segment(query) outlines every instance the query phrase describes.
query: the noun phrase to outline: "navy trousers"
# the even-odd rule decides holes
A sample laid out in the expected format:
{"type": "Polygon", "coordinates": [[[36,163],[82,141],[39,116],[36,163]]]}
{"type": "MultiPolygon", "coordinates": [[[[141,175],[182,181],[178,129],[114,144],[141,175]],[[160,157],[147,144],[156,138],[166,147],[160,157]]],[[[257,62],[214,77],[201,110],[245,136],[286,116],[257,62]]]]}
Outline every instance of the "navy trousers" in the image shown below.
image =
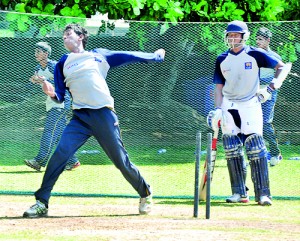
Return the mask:
{"type": "MultiPolygon", "coordinates": [[[[67,116],[67,110],[62,108],[53,108],[47,112],[44,129],[41,138],[39,151],[36,157],[34,158],[41,166],[45,167],[51,155],[52,151],[54,147],[58,142],[65,127],[66,127],[67,119],[66,114],[67,116]]],[[[79,160],[75,157],[77,156],[73,156],[69,159],[68,164],[76,163],[79,160]]]]}
{"type": "Polygon", "coordinates": [[[273,91],[271,99],[262,104],[263,118],[263,136],[265,140],[269,143],[269,148],[271,156],[272,157],[277,156],[280,154],[280,150],[278,146],[278,142],[275,134],[275,130],[273,124],[272,125],[274,114],[274,110],[277,98],[277,91],[273,91]]]}
{"type": "Polygon", "coordinates": [[[117,116],[113,111],[108,108],[103,108],[99,109],[81,109],[73,111],[73,117],[63,132],[62,136],[55,151],[50,159],[46,169],[40,189],[35,192],[36,199],[48,205],[52,189],[61,173],[63,172],[69,158],[74,155],[77,150],[92,136],[94,136],[104,151],[114,164],[121,172],[126,179],[138,193],[141,197],[145,197],[151,194],[150,187],[146,182],[135,165],[130,162],[127,152],[124,147],[121,139],[119,125],[117,116]]]}

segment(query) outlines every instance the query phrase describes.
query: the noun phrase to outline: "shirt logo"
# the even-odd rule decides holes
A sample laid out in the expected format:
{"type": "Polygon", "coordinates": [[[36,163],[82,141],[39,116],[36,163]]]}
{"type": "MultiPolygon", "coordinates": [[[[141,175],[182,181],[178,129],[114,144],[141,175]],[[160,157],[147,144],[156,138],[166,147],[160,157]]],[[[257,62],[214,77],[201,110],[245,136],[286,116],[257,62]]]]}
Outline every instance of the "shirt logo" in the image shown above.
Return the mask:
{"type": "Polygon", "coordinates": [[[223,74],[227,74],[225,73],[231,71],[231,68],[227,69],[223,69],[222,72],[223,74]]]}
{"type": "Polygon", "coordinates": [[[100,58],[94,57],[96,62],[100,62],[101,64],[102,60],[100,58]]]}
{"type": "Polygon", "coordinates": [[[78,63],[73,63],[75,64],[72,64],[66,67],[68,69],[69,69],[75,66],[78,66],[78,63]]]}
{"type": "Polygon", "coordinates": [[[252,62],[245,62],[245,69],[252,69],[252,62]]]}

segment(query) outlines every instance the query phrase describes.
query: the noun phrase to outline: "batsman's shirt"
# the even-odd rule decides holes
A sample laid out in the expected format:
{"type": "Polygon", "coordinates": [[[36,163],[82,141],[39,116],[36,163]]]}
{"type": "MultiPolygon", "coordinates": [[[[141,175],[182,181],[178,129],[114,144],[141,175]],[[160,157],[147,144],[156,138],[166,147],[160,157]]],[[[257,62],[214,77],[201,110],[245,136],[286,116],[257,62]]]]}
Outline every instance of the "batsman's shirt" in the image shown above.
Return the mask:
{"type": "Polygon", "coordinates": [[[154,62],[152,61],[160,62],[164,60],[158,54],[152,53],[135,52],[125,51],[112,51],[105,49],[95,49],[90,51],[85,51],[82,53],[72,53],[66,54],[60,59],[55,68],[54,74],[54,78],[56,98],[53,99],[61,103],[64,99],[64,95],[66,88],[70,91],[73,101],[72,108],[75,109],[88,108],[93,109],[97,109],[105,107],[114,108],[114,100],[111,95],[105,79],[110,68],[138,62],[154,62]]]}
{"type": "Polygon", "coordinates": [[[264,50],[248,46],[244,46],[244,47],[240,52],[236,53],[229,50],[219,55],[216,61],[214,74],[213,83],[218,84],[223,84],[224,86],[222,90],[222,95],[231,101],[238,102],[243,102],[249,100],[255,96],[259,88],[259,68],[263,67],[268,68],[274,69],[278,63],[280,61],[274,57],[270,55],[264,50]]]}

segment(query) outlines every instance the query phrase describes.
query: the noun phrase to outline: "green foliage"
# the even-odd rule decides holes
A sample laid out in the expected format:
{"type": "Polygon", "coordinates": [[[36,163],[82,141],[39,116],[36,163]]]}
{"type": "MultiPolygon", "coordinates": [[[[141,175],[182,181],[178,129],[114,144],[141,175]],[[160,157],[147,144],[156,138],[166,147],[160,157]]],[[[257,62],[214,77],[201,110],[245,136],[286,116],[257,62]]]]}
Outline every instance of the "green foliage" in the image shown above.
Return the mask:
{"type": "Polygon", "coordinates": [[[278,17],[280,13],[284,12],[284,10],[286,6],[286,4],[284,0],[270,0],[266,2],[265,2],[263,7],[263,11],[259,12],[258,15],[260,16],[260,20],[263,21],[277,21],[279,20],[278,17]]]}
{"type": "Polygon", "coordinates": [[[287,42],[289,43],[285,43],[282,48],[278,47],[277,50],[278,54],[279,53],[283,60],[285,60],[287,62],[295,62],[297,59],[296,51],[295,48],[291,42],[287,42]]]}
{"type": "Polygon", "coordinates": [[[24,12],[22,13],[26,12],[25,9],[25,4],[23,3],[19,3],[21,4],[17,4],[15,8],[16,12],[24,12]]]}
{"type": "Polygon", "coordinates": [[[75,4],[71,7],[67,7],[67,6],[63,8],[60,10],[60,14],[63,16],[74,16],[78,17],[85,18],[86,16],[80,8],[78,4],[75,4]]]}
{"type": "Polygon", "coordinates": [[[217,8],[215,16],[216,18],[221,20],[222,19],[229,20],[229,21],[233,19],[238,20],[243,20],[243,19],[242,15],[245,13],[242,9],[238,9],[238,5],[236,3],[232,2],[225,2],[223,5],[218,8],[217,8]]]}
{"type": "Polygon", "coordinates": [[[0,4],[0,9],[10,9],[17,12],[22,12],[38,14],[60,15],[64,16],[81,17],[89,17],[97,12],[104,13],[108,13],[109,19],[120,19],[150,21],[163,21],[175,23],[182,21],[193,22],[224,22],[238,19],[246,21],[268,21],[291,20],[297,20],[300,16],[299,12],[300,4],[298,0],[241,0],[202,0],[198,1],[194,0],[100,0],[69,0],[65,1],[59,0],[52,0],[46,1],[38,0],[30,1],[18,0],[12,1],[6,0],[2,0],[0,4]]]}
{"type": "MultiPolygon", "coordinates": [[[[202,0],[198,1],[194,0],[98,0],[69,0],[65,1],[59,0],[51,0],[47,1],[37,0],[32,1],[16,0],[15,1],[3,0],[0,4],[0,9],[10,9],[17,12],[38,14],[57,15],[85,18],[93,15],[97,12],[104,14],[108,13],[109,19],[142,20],[140,21],[162,21],[166,23],[161,26],[161,34],[165,33],[171,22],[174,26],[178,22],[226,22],[234,20],[242,20],[250,22],[255,21],[268,21],[291,20],[299,19],[299,15],[300,4],[298,0],[270,0],[266,1],[262,0],[202,0]]],[[[19,31],[23,32],[26,28],[26,23],[20,25],[19,31]]]]}
{"type": "MultiPolygon", "coordinates": [[[[15,32],[18,36],[34,37],[38,36],[43,37],[52,32],[58,31],[68,23],[73,22],[83,23],[86,21],[85,18],[79,19],[81,18],[58,18],[53,16],[53,4],[48,4],[43,8],[31,8],[32,12],[36,14],[36,15],[19,14],[14,12],[8,12],[0,16],[8,22],[9,30],[15,32]],[[52,16],[44,15],[46,11],[50,11],[52,8],[52,16]]],[[[70,9],[70,12],[79,11],[75,6],[73,9],[70,9]]],[[[19,4],[17,9],[23,9],[24,5],[19,4]]],[[[68,14],[68,11],[66,9],[65,14],[68,14]]]]}
{"type": "Polygon", "coordinates": [[[32,22],[29,16],[27,15],[20,15],[13,13],[8,13],[6,17],[6,18],[10,24],[10,30],[14,30],[16,29],[21,32],[26,32],[29,28],[32,22]]]}
{"type": "Polygon", "coordinates": [[[9,5],[10,0],[3,0],[1,1],[2,5],[7,6],[9,5]]]}
{"type": "Polygon", "coordinates": [[[144,3],[145,5],[146,0],[129,0],[129,4],[130,3],[133,10],[134,14],[138,16],[139,15],[141,14],[140,10],[144,8],[144,3]]]}

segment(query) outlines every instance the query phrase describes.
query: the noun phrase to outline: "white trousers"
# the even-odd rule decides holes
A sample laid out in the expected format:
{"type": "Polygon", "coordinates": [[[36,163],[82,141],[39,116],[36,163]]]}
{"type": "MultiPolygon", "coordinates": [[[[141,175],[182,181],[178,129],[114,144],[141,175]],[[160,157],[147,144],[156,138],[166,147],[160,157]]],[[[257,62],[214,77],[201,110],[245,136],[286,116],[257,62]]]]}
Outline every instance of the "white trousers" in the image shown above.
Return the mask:
{"type": "Polygon", "coordinates": [[[245,102],[233,102],[224,97],[223,98],[222,106],[221,106],[223,113],[224,117],[222,121],[222,134],[231,134],[236,135],[240,133],[247,135],[253,133],[261,135],[263,134],[263,116],[262,111],[261,104],[256,96],[251,99],[245,102]],[[230,113],[229,114],[228,110],[237,110],[234,112],[238,115],[234,115],[235,117],[230,113]],[[234,118],[239,122],[239,117],[241,125],[239,128],[236,124],[234,118]]]}

